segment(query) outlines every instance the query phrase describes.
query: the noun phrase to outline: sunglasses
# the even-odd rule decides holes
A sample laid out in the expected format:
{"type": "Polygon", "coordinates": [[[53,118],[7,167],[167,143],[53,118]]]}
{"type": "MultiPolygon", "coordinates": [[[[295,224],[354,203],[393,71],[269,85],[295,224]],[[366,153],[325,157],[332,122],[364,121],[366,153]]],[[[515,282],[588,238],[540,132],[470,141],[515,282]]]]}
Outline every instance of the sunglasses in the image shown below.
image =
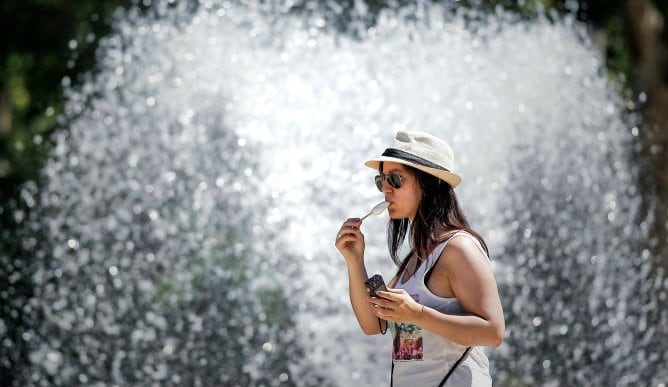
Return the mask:
{"type": "Polygon", "coordinates": [[[382,191],[383,182],[387,179],[388,185],[394,189],[398,189],[402,186],[403,178],[396,172],[392,172],[388,174],[380,174],[375,176],[375,183],[379,191],[382,191]]]}

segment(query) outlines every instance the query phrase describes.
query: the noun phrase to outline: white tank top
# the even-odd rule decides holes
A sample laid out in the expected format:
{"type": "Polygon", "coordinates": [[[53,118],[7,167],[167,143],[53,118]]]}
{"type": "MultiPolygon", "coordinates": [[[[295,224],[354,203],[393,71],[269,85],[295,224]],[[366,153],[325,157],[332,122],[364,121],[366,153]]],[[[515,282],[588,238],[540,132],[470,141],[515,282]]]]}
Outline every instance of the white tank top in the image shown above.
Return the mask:
{"type": "MultiPolygon", "coordinates": [[[[390,323],[393,340],[393,374],[392,379],[393,387],[416,386],[432,387],[437,386],[465,351],[466,347],[455,343],[412,324],[404,323],[390,323]]],[[[437,261],[441,253],[451,239],[460,236],[472,238],[482,252],[487,257],[478,240],[467,232],[457,232],[448,239],[439,244],[407,282],[402,284],[403,272],[394,287],[404,289],[419,303],[446,314],[462,314],[462,309],[457,299],[440,297],[431,292],[425,284],[425,276],[437,261]]],[[[444,386],[453,387],[492,386],[489,370],[489,362],[481,347],[473,347],[453,372],[444,386]]]]}

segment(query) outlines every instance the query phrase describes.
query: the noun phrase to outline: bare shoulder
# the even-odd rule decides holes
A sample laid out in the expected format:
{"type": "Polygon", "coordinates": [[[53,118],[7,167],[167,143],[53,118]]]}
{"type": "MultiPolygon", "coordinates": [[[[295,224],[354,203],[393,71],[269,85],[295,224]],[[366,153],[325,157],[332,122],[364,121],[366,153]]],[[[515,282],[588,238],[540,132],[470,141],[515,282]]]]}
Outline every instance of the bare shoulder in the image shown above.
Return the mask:
{"type": "Polygon", "coordinates": [[[438,262],[446,265],[459,264],[474,264],[487,263],[488,259],[478,243],[473,236],[460,234],[452,237],[448,242],[441,254],[441,258],[438,262]]]}

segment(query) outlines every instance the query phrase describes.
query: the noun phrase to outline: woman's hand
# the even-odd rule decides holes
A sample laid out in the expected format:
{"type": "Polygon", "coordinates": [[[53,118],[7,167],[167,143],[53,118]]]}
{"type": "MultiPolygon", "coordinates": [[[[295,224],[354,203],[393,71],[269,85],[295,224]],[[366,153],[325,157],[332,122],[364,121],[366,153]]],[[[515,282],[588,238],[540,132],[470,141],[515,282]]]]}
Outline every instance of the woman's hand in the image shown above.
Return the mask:
{"type": "Polygon", "coordinates": [[[398,289],[388,288],[388,291],[376,291],[377,297],[368,296],[367,300],[372,304],[375,315],[381,319],[393,322],[400,323],[408,322],[415,323],[419,318],[422,305],[417,302],[403,289],[398,289]]]}
{"type": "Polygon", "coordinates": [[[343,223],[336,237],[335,245],[348,264],[361,264],[363,261],[365,245],[363,232],[361,232],[359,228],[362,222],[359,218],[350,218],[343,223]]]}

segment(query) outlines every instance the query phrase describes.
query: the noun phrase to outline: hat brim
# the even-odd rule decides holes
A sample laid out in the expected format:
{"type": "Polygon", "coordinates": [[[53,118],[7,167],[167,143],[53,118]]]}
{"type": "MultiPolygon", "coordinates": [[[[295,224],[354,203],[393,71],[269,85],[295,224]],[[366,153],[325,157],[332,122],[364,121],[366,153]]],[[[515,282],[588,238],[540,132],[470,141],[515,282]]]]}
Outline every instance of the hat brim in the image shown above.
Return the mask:
{"type": "Polygon", "coordinates": [[[454,173],[453,173],[439,169],[427,167],[419,164],[408,161],[403,159],[385,156],[379,157],[365,162],[364,165],[378,171],[381,162],[393,162],[407,165],[427,173],[444,181],[454,188],[462,181],[461,177],[454,173]]]}

